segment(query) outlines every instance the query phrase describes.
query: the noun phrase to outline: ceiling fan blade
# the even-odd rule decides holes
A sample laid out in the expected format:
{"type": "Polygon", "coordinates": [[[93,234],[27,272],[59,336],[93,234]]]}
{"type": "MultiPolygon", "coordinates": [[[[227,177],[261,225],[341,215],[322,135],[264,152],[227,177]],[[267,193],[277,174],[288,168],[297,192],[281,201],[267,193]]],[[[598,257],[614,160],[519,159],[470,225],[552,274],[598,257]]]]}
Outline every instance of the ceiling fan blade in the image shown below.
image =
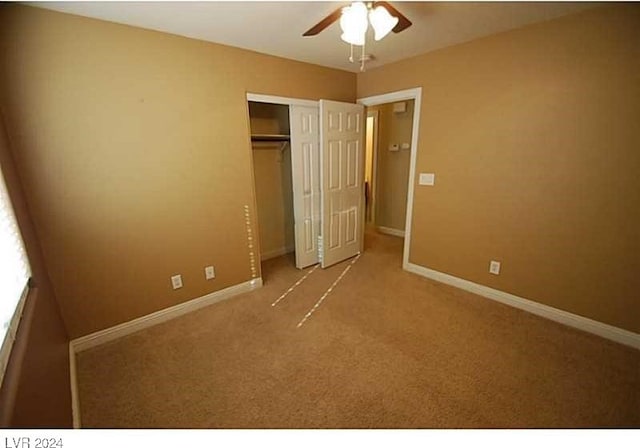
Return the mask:
{"type": "Polygon", "coordinates": [[[392,16],[399,18],[399,20],[395,27],[391,30],[395,33],[398,33],[406,29],[412,25],[412,22],[408,19],[401,13],[389,3],[385,1],[378,1],[374,3],[373,7],[380,6],[384,7],[392,16]]]}
{"type": "Polygon", "coordinates": [[[302,35],[306,37],[311,36],[315,36],[341,17],[342,8],[339,8],[330,14],[308,30],[302,35]]]}

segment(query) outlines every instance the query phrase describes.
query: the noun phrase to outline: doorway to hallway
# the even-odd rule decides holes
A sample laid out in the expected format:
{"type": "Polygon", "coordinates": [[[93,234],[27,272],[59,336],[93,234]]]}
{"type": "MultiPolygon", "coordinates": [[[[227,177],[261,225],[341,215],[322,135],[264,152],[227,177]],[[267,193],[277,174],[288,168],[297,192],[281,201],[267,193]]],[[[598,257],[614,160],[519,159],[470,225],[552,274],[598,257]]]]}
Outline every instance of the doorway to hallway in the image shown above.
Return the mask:
{"type": "Polygon", "coordinates": [[[380,232],[404,238],[410,166],[411,146],[415,100],[410,99],[404,101],[384,103],[367,107],[367,114],[365,136],[365,176],[366,222],[380,232]]]}
{"type": "MultiPolygon", "coordinates": [[[[404,137],[397,142],[389,142],[386,151],[393,152],[404,152],[408,155],[409,165],[406,183],[406,196],[404,220],[404,238],[402,264],[405,269],[409,266],[409,254],[411,234],[416,164],[419,134],[422,88],[416,88],[399,91],[358,99],[358,103],[364,105],[368,111],[375,110],[373,107],[391,103],[404,103],[406,114],[406,103],[410,101],[413,107],[411,119],[405,121],[411,123],[410,140],[406,142],[404,137]],[[402,149],[405,143],[409,144],[409,148],[402,149]],[[399,144],[398,151],[395,150],[394,144],[399,144]]],[[[372,186],[371,190],[373,199],[370,216],[375,220],[378,213],[379,198],[382,190],[378,184],[379,173],[376,161],[379,153],[384,150],[380,143],[376,143],[375,120],[373,120],[374,130],[372,136],[371,167],[372,171],[371,178],[372,186]]],[[[400,114],[402,106],[397,106],[396,111],[400,114]]]]}

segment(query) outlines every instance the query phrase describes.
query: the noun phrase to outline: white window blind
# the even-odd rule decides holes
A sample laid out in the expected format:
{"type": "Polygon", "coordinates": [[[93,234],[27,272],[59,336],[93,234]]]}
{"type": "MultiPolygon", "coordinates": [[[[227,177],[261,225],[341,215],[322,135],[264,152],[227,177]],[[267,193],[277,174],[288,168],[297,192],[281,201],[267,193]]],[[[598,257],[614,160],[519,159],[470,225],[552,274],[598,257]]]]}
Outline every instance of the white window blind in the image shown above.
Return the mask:
{"type": "Polygon", "coordinates": [[[28,280],[31,274],[29,265],[21,236],[15,217],[4,179],[0,170],[0,337],[2,341],[0,352],[0,385],[4,376],[6,365],[15,336],[26,294],[28,280]]]}

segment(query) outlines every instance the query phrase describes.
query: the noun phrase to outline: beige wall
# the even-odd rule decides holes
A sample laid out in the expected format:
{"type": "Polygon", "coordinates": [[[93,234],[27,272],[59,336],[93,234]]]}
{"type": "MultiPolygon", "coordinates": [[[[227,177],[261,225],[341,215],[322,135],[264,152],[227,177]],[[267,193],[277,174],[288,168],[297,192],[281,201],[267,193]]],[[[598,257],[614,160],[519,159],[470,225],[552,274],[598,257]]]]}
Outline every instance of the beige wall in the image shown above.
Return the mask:
{"type": "Polygon", "coordinates": [[[419,86],[423,87],[417,172],[436,172],[435,187],[416,187],[409,261],[635,332],[640,332],[640,161],[638,119],[640,112],[640,8],[634,4],[617,4],[499,34],[358,74],[358,97],[363,97],[419,86]],[[502,261],[502,273],[497,277],[487,273],[490,259],[502,261]]]}
{"type": "Polygon", "coordinates": [[[248,203],[253,217],[255,212],[246,92],[314,99],[355,100],[355,78],[354,74],[166,34],[18,5],[0,7],[0,100],[6,109],[8,130],[15,143],[15,157],[49,273],[70,337],[78,337],[250,279],[251,275],[243,206],[248,203]],[[172,291],[169,276],[181,272],[185,287],[172,291]],[[211,263],[216,269],[216,280],[205,281],[203,268],[211,263]]]}
{"type": "Polygon", "coordinates": [[[72,426],[71,402],[70,390],[68,338],[48,276],[25,197],[23,187],[16,170],[2,116],[0,112],[0,168],[4,177],[31,266],[32,276],[32,286],[27,296],[22,315],[0,390],[0,427],[21,428],[68,428],[72,426]]]}
{"type": "Polygon", "coordinates": [[[378,111],[378,131],[377,140],[378,144],[376,173],[377,177],[376,182],[375,225],[404,231],[406,218],[406,208],[411,149],[401,149],[397,151],[388,151],[391,144],[411,143],[414,101],[404,101],[406,105],[406,111],[402,113],[393,113],[393,103],[368,107],[367,111],[378,111]]]}

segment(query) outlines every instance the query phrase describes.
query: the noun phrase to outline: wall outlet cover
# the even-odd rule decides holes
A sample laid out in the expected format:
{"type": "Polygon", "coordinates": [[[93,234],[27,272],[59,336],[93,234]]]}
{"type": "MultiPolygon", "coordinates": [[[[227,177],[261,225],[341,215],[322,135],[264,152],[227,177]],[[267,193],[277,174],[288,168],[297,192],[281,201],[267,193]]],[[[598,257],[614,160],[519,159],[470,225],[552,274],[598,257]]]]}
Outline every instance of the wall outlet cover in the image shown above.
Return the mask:
{"type": "Polygon", "coordinates": [[[215,277],[215,271],[213,266],[209,266],[205,267],[205,277],[207,280],[214,279],[215,277]]]}
{"type": "Polygon", "coordinates": [[[495,275],[499,275],[501,266],[501,263],[497,261],[493,261],[493,259],[490,263],[489,271],[490,273],[495,275]]]}

